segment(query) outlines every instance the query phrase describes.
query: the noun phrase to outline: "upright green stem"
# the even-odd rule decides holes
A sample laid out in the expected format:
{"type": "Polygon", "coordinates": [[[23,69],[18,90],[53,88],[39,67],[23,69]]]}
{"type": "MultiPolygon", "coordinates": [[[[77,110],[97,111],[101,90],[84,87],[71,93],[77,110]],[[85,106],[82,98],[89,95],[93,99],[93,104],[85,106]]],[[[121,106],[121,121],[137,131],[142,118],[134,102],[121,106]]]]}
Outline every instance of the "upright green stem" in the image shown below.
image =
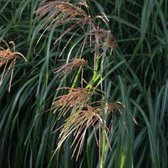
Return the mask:
{"type": "Polygon", "coordinates": [[[103,121],[102,125],[101,138],[101,146],[100,161],[100,168],[104,168],[104,161],[106,148],[107,144],[106,143],[106,137],[105,122],[105,112],[103,108],[102,111],[102,123],[103,121]]]}
{"type": "Polygon", "coordinates": [[[100,168],[104,168],[104,162],[106,147],[106,137],[105,132],[105,128],[103,125],[102,130],[102,136],[101,145],[101,149],[100,162],[100,168]]]}
{"type": "Polygon", "coordinates": [[[101,78],[102,72],[97,70],[99,69],[99,58],[97,57],[93,58],[95,59],[94,64],[94,69],[93,76],[91,80],[87,85],[86,88],[92,88],[94,83],[95,83],[101,78]]]}
{"type": "Polygon", "coordinates": [[[80,68],[78,70],[77,75],[76,75],[72,85],[71,88],[70,93],[72,90],[75,86],[78,80],[82,67],[81,65],[80,68]]]}

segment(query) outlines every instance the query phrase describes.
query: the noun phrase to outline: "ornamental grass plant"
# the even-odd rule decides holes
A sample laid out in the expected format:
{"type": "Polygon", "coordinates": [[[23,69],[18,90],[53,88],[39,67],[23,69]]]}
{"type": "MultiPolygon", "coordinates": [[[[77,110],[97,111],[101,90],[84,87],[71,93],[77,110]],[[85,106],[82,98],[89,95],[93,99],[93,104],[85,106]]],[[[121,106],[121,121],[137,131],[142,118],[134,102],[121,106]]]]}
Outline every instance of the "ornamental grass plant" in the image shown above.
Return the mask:
{"type": "Polygon", "coordinates": [[[144,167],[149,168],[168,168],[168,136],[167,132],[168,122],[168,33],[167,16],[168,3],[164,0],[135,1],[129,0],[105,0],[42,0],[0,0],[0,79],[1,83],[0,88],[0,167],[9,168],[56,168],[129,168],[133,167],[138,168],[144,167]]]}

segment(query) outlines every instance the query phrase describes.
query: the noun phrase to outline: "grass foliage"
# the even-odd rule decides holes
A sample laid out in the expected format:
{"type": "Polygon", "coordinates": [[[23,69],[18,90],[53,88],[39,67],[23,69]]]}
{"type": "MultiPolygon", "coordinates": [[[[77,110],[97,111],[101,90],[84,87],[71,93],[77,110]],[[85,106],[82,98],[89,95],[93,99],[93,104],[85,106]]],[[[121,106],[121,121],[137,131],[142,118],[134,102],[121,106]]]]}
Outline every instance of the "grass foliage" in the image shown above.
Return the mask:
{"type": "Polygon", "coordinates": [[[168,123],[168,25],[168,2],[164,0],[150,0],[146,1],[132,0],[98,0],[71,0],[44,2],[37,0],[0,0],[0,82],[0,167],[13,168],[40,168],[44,167],[53,168],[57,167],[62,168],[94,168],[98,167],[105,168],[139,168],[143,167],[152,168],[168,168],[168,135],[167,131],[168,123]]]}

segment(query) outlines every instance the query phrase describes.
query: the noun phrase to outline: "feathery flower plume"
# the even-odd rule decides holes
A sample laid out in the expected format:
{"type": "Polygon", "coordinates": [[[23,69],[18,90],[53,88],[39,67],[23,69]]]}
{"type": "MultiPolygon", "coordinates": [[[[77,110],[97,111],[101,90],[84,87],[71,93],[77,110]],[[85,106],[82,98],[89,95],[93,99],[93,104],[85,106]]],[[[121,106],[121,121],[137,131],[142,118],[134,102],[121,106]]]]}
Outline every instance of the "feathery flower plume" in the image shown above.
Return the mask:
{"type": "Polygon", "coordinates": [[[66,75],[70,73],[75,69],[82,67],[82,68],[87,66],[88,64],[88,62],[83,59],[81,59],[75,58],[73,61],[65,65],[63,65],[55,69],[54,73],[55,71],[55,75],[56,74],[59,76],[66,75]]]}
{"type": "Polygon", "coordinates": [[[61,130],[58,141],[57,148],[56,150],[58,150],[66,139],[68,135],[73,134],[74,138],[71,147],[73,147],[73,151],[72,158],[76,153],[76,161],[81,153],[83,147],[86,134],[89,127],[95,126],[95,124],[100,123],[101,123],[100,109],[92,107],[88,105],[87,105],[84,107],[79,109],[74,113],[67,118],[61,130]]]}
{"type": "Polygon", "coordinates": [[[16,63],[16,59],[20,56],[27,62],[26,58],[20,53],[15,51],[15,43],[12,41],[8,42],[13,46],[12,48],[14,49],[10,49],[10,48],[6,41],[0,38],[0,41],[3,42],[7,49],[4,49],[6,48],[0,46],[0,68],[4,69],[2,70],[2,74],[0,76],[0,85],[2,84],[3,80],[10,70],[11,70],[11,75],[9,84],[8,91],[10,91],[12,80],[13,75],[14,67],[16,63]]]}
{"type": "Polygon", "coordinates": [[[77,108],[85,106],[85,105],[87,102],[89,98],[89,94],[90,94],[88,90],[83,88],[73,88],[75,89],[69,88],[65,88],[70,91],[69,92],[69,93],[58,97],[54,100],[53,104],[52,104],[55,110],[53,111],[60,111],[60,117],[65,115],[68,111],[69,110],[74,107],[77,108]]]}
{"type": "Polygon", "coordinates": [[[57,25],[62,25],[69,22],[74,20],[74,21],[84,24],[86,23],[88,17],[84,10],[68,2],[62,1],[52,1],[42,4],[36,11],[37,19],[39,19],[45,16],[45,23],[46,25],[50,24],[57,23],[57,25]]]}
{"type": "Polygon", "coordinates": [[[105,48],[107,47],[111,49],[115,48],[117,45],[116,41],[114,37],[111,32],[111,31],[103,29],[94,29],[89,32],[91,42],[95,44],[99,47],[101,48],[105,48]]]}
{"type": "Polygon", "coordinates": [[[122,108],[126,108],[125,107],[121,102],[110,102],[106,103],[105,107],[105,111],[108,112],[115,112],[116,110],[120,112],[122,108]]]}

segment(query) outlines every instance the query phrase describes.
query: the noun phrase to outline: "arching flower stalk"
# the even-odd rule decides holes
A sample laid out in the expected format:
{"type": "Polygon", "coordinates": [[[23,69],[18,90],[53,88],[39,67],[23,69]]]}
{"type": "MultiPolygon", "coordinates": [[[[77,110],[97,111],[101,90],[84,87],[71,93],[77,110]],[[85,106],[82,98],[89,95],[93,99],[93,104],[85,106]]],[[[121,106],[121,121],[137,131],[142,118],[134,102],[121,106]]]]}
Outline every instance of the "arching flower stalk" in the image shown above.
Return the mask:
{"type": "Polygon", "coordinates": [[[5,77],[11,69],[11,74],[9,84],[8,91],[10,91],[13,76],[14,68],[14,67],[16,63],[17,58],[21,57],[27,62],[26,58],[19,52],[16,52],[15,49],[15,43],[12,41],[8,42],[10,43],[8,44],[7,43],[5,40],[1,39],[0,40],[5,46],[5,48],[1,46],[0,47],[0,68],[2,68],[2,74],[0,76],[0,85],[1,85],[5,77]],[[10,44],[12,45],[12,48],[10,48],[10,44]]]}

